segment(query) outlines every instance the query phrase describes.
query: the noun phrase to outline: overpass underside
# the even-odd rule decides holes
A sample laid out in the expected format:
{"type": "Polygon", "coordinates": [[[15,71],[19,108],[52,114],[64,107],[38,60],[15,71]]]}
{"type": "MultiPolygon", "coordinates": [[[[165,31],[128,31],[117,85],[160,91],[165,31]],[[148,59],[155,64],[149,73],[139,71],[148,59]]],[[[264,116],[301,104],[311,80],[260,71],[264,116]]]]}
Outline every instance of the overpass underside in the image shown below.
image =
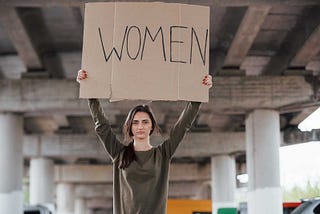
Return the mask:
{"type": "MultiPolygon", "coordinates": [[[[302,133],[296,126],[320,105],[320,3],[316,0],[277,0],[273,1],[261,0],[199,1],[191,0],[188,4],[199,4],[211,7],[210,26],[210,73],[213,77],[214,85],[210,92],[210,102],[202,104],[199,114],[193,126],[178,149],[172,163],[170,174],[169,198],[212,199],[214,212],[218,207],[235,206],[235,190],[243,185],[236,180],[236,175],[248,173],[249,177],[247,200],[250,214],[261,213],[281,214],[281,196],[279,166],[279,147],[294,144],[320,140],[320,129],[302,133]]],[[[58,1],[44,0],[13,0],[0,2],[0,176],[0,214],[21,214],[24,193],[28,191],[30,203],[55,203],[59,213],[110,213],[112,209],[112,164],[94,133],[94,127],[86,100],[78,99],[79,85],[74,81],[81,64],[84,2],[80,0],[62,0],[58,1]]],[[[152,140],[154,145],[161,143],[168,134],[183,108],[185,102],[173,102],[153,101],[151,105],[162,130],[163,137],[155,136],[152,140]]],[[[122,139],[121,130],[127,111],[139,101],[124,101],[112,103],[101,101],[115,132],[122,139]]],[[[187,3],[177,0],[176,3],[187,3]]]]}

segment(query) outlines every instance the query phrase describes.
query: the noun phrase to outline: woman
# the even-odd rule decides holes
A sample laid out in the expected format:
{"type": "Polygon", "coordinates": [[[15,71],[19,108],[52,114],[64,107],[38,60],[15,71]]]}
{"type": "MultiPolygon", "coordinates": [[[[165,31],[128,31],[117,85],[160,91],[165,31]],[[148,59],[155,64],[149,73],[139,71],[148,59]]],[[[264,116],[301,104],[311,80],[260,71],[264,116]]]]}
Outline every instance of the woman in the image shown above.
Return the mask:
{"type": "MultiPolygon", "coordinates": [[[[159,128],[151,110],[147,105],[141,105],[137,106],[130,111],[123,127],[123,132],[125,136],[125,140],[130,144],[126,146],[118,140],[112,130],[109,122],[105,115],[101,106],[97,99],[89,99],[89,105],[92,116],[95,123],[95,130],[101,142],[113,161],[113,214],[162,214],[166,213],[166,204],[168,192],[169,174],[169,166],[173,155],[177,147],[188,130],[191,126],[196,116],[200,106],[200,102],[189,102],[182,113],[180,117],[170,132],[168,139],[163,142],[160,146],[152,147],[150,143],[150,135],[155,131],[159,131],[159,128]]],[[[88,77],[87,71],[81,70],[78,72],[77,81],[80,83],[88,77]]],[[[206,75],[201,82],[206,87],[212,87],[212,76],[206,75]]]]}

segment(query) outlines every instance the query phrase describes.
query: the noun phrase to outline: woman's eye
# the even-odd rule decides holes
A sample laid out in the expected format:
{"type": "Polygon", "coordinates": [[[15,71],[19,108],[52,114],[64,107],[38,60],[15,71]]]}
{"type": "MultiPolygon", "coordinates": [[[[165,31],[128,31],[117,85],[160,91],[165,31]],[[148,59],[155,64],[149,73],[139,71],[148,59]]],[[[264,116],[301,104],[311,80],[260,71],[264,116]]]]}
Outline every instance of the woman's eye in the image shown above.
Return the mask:
{"type": "Polygon", "coordinates": [[[137,125],[138,123],[138,121],[133,121],[132,123],[133,125],[137,125]]]}
{"type": "Polygon", "coordinates": [[[143,124],[149,124],[149,121],[143,121],[143,124]]]}

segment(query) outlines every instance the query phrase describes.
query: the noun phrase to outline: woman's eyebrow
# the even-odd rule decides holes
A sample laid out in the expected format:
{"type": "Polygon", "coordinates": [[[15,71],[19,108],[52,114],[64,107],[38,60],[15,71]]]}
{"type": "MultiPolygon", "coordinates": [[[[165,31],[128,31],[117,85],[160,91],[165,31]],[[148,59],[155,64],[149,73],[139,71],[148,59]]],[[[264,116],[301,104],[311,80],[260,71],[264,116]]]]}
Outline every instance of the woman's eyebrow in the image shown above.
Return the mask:
{"type": "MultiPolygon", "coordinates": [[[[145,118],[147,119],[142,119],[141,122],[149,122],[152,120],[145,118]]],[[[141,120],[136,119],[131,122],[136,123],[137,123],[141,120]]]]}

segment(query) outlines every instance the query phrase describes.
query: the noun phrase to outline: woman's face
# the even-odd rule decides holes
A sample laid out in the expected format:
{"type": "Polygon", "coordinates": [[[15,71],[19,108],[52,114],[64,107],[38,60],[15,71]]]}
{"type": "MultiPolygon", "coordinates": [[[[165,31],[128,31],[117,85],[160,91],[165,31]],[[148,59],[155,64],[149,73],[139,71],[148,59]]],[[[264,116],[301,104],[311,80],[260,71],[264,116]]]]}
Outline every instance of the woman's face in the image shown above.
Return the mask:
{"type": "Polygon", "coordinates": [[[131,129],[134,139],[144,140],[144,139],[148,138],[150,133],[152,129],[152,122],[148,114],[144,112],[137,112],[134,116],[131,127],[131,129]]]}

